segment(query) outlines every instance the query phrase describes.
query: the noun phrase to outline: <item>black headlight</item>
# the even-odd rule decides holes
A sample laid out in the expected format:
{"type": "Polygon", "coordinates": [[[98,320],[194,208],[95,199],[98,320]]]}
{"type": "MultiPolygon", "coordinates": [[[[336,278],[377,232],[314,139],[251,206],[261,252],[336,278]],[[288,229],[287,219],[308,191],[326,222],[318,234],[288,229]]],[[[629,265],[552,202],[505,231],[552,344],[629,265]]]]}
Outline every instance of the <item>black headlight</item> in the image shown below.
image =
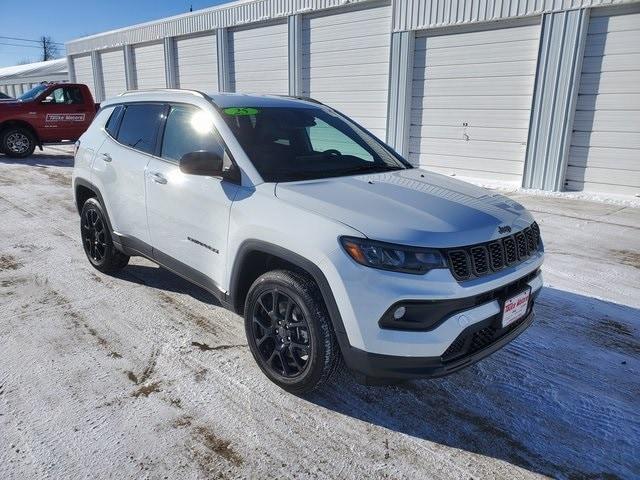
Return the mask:
{"type": "Polygon", "coordinates": [[[362,265],[379,269],[414,274],[423,274],[433,269],[448,267],[441,253],[437,250],[398,245],[353,237],[341,237],[340,240],[345,250],[353,260],[362,265]]]}

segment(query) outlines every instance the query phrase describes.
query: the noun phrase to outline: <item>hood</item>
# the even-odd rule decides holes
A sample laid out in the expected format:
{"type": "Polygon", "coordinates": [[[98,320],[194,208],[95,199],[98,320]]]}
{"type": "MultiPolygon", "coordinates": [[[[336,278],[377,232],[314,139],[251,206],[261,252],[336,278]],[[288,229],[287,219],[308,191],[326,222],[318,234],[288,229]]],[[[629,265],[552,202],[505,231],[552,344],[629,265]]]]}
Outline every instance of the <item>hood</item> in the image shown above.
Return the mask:
{"type": "Polygon", "coordinates": [[[410,169],[386,173],[277,184],[275,196],[291,204],[330,218],[352,227],[371,239],[414,246],[437,247],[449,247],[464,246],[489,241],[506,235],[497,229],[508,226],[515,232],[529,226],[533,221],[531,215],[519,204],[506,197],[452,178],[418,169],[410,169]]]}

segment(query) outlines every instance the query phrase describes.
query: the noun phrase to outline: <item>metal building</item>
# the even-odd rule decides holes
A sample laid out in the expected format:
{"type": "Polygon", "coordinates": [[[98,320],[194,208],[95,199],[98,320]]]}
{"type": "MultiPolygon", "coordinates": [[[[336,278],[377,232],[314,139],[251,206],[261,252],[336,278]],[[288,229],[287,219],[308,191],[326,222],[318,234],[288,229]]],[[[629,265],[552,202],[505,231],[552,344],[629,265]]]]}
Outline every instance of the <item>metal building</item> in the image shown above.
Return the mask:
{"type": "Polygon", "coordinates": [[[46,61],[0,68],[0,92],[4,93],[12,97],[16,98],[40,83],[47,81],[68,81],[68,76],[67,61],[64,59],[46,61]]]}
{"type": "Polygon", "coordinates": [[[69,71],[74,80],[88,84],[100,101],[128,89],[170,87],[312,96],[351,116],[393,146],[414,164],[442,173],[483,180],[498,180],[546,190],[579,190],[627,195],[640,195],[640,0],[245,0],[79,39],[67,44],[69,71]]]}

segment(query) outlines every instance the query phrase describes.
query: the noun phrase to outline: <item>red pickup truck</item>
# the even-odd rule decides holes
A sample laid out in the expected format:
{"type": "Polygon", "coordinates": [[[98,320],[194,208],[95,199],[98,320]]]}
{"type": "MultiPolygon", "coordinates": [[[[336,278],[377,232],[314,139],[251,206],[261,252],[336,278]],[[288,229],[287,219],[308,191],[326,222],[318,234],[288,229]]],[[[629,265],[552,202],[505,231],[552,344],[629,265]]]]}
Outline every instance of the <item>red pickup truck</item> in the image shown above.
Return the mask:
{"type": "Polygon", "coordinates": [[[37,145],[41,150],[43,144],[77,140],[89,126],[94,117],[99,105],[95,103],[91,93],[86,85],[66,83],[50,83],[36,86],[15,100],[0,100],[0,152],[10,157],[23,158],[30,156],[37,145]]]}

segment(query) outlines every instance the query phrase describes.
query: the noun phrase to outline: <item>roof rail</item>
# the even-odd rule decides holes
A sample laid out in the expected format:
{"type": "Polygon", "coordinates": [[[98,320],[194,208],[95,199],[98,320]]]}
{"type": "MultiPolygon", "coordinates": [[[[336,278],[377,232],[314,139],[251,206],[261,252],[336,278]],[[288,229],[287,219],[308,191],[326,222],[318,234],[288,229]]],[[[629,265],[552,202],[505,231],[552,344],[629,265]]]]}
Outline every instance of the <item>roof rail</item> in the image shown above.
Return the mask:
{"type": "Polygon", "coordinates": [[[275,96],[285,98],[289,98],[304,101],[321,105],[325,104],[311,97],[296,95],[273,95],[275,96]]]}
{"type": "Polygon", "coordinates": [[[209,98],[204,93],[197,90],[187,89],[181,89],[159,88],[154,89],[132,90],[128,90],[124,92],[119,95],[120,97],[134,94],[143,93],[168,92],[186,93],[190,93],[205,98],[209,98]]]}

